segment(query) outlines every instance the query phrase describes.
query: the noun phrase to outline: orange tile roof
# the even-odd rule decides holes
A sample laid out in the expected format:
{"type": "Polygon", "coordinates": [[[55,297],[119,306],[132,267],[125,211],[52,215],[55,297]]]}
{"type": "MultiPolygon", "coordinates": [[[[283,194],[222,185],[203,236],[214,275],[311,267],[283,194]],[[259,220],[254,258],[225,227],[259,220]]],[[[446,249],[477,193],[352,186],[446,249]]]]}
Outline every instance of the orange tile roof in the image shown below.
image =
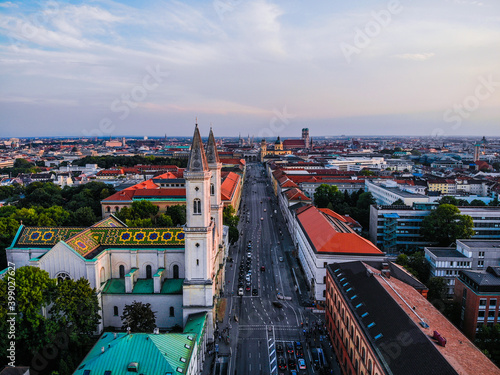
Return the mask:
{"type": "Polygon", "coordinates": [[[221,185],[221,197],[223,201],[227,201],[231,200],[233,196],[240,179],[239,175],[233,172],[230,172],[224,180],[221,185]]]}
{"type": "Polygon", "coordinates": [[[337,218],[337,214],[330,210],[334,215],[324,213],[313,205],[309,205],[297,213],[297,218],[301,226],[308,237],[316,252],[327,253],[361,254],[382,255],[385,254],[369,241],[356,234],[347,224],[337,218]]]}
{"type": "Polygon", "coordinates": [[[145,197],[186,197],[186,188],[167,188],[161,189],[155,188],[157,189],[139,189],[135,191],[134,198],[145,197]]]}
{"type": "Polygon", "coordinates": [[[311,199],[306,196],[300,189],[296,188],[292,188],[292,189],[286,191],[285,194],[288,200],[295,200],[306,201],[311,201],[311,199]]]}

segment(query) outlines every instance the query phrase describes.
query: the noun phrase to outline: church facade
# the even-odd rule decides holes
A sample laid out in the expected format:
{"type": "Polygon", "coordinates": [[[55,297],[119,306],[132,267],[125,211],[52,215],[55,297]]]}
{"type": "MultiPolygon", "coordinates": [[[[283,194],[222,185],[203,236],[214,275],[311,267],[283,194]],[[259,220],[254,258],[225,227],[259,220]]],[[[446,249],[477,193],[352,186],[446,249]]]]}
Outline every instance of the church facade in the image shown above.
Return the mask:
{"type": "Polygon", "coordinates": [[[212,130],[205,150],[196,124],[188,165],[184,174],[186,189],[186,223],[184,227],[168,228],[130,228],[113,216],[108,217],[88,228],[67,228],[28,227],[21,225],[12,244],[7,250],[7,259],[18,267],[27,265],[35,266],[47,271],[51,277],[60,280],[86,278],[98,293],[102,318],[99,330],[109,327],[121,328],[123,308],[134,301],[150,303],[157,316],[156,323],[160,329],[168,329],[177,326],[184,327],[190,315],[202,312],[207,312],[207,323],[206,332],[209,339],[213,336],[216,302],[224,283],[225,260],[227,256],[227,229],[222,225],[223,209],[220,192],[221,182],[221,166],[212,130]]]}

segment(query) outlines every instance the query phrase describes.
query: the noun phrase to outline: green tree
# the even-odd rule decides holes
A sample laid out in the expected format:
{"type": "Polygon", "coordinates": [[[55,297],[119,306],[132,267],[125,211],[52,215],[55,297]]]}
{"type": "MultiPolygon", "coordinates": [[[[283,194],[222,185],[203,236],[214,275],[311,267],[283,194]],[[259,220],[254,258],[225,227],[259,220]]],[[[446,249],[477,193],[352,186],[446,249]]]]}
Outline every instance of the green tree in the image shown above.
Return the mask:
{"type": "Polygon", "coordinates": [[[361,176],[373,176],[376,174],[372,171],[367,169],[363,169],[360,173],[361,176]]]}
{"type": "Polygon", "coordinates": [[[402,199],[398,199],[392,203],[391,206],[405,206],[405,204],[403,200],[402,199]]]}
{"type": "Polygon", "coordinates": [[[159,215],[156,221],[156,226],[159,227],[164,227],[168,228],[169,227],[173,227],[174,225],[172,218],[168,215],[166,214],[162,214],[160,215],[159,215]]]}
{"type": "Polygon", "coordinates": [[[75,212],[72,219],[73,223],[74,226],[88,227],[92,225],[97,222],[97,218],[94,212],[91,207],[79,207],[75,212]]]}
{"type": "Polygon", "coordinates": [[[239,222],[239,217],[234,213],[236,212],[233,206],[229,205],[223,208],[223,224],[232,227],[237,227],[237,226],[239,222]]]}
{"type": "Polygon", "coordinates": [[[184,205],[175,205],[167,207],[166,214],[171,217],[174,226],[181,226],[185,224],[186,222],[186,206],[184,205]]]}
{"type": "Polygon", "coordinates": [[[447,283],[445,279],[441,277],[431,277],[427,283],[428,284],[426,284],[429,289],[428,294],[428,300],[432,302],[434,300],[438,300],[442,301],[445,299],[446,295],[447,287],[447,283]]]}
{"type": "Polygon", "coordinates": [[[396,260],[396,263],[402,266],[409,272],[422,282],[426,283],[429,277],[430,271],[430,267],[428,262],[426,261],[424,251],[419,251],[421,252],[416,252],[410,255],[402,254],[399,255],[396,260]]]}
{"type": "Polygon", "coordinates": [[[132,203],[130,207],[126,207],[116,214],[119,219],[123,221],[129,220],[144,219],[153,219],[157,214],[159,210],[159,207],[146,200],[139,200],[132,203]]]}
{"type": "Polygon", "coordinates": [[[19,222],[11,218],[0,217],[0,269],[4,270],[7,266],[6,255],[5,249],[10,246],[16,234],[19,227],[19,222]]]}
{"type": "Polygon", "coordinates": [[[473,221],[471,217],[467,215],[461,215],[459,210],[457,207],[450,204],[441,204],[426,217],[423,219],[422,223],[421,232],[424,239],[432,243],[436,243],[440,246],[448,246],[456,241],[456,239],[466,239],[471,238],[474,234],[473,225],[473,221]]]}
{"type": "Polygon", "coordinates": [[[91,288],[89,281],[81,277],[80,279],[75,281],[71,279],[60,281],[55,289],[52,307],[50,309],[51,322],[56,325],[57,329],[69,332],[71,341],[81,344],[85,343],[97,328],[100,320],[99,310],[100,310],[97,294],[95,289],[91,288]]]}
{"type": "MultiPolygon", "coordinates": [[[[29,363],[33,355],[43,348],[50,340],[50,338],[54,332],[41,312],[43,307],[48,307],[55,287],[55,282],[49,276],[47,272],[36,267],[25,266],[16,269],[14,278],[16,286],[15,292],[16,310],[16,347],[21,348],[17,354],[16,360],[20,363],[29,363]]],[[[8,331],[6,328],[7,316],[7,294],[8,278],[0,279],[0,343],[4,344],[6,340],[5,337],[8,331]]],[[[7,352],[2,347],[2,355],[7,352]]]]}
{"type": "Polygon", "coordinates": [[[121,317],[122,321],[122,329],[126,330],[129,326],[132,332],[153,332],[154,328],[156,328],[156,312],[152,311],[150,303],[143,304],[142,302],[133,301],[133,303],[129,305],[125,305],[123,313],[121,317]]]}
{"type": "Polygon", "coordinates": [[[330,202],[331,192],[330,186],[326,184],[322,184],[316,188],[314,195],[314,201],[315,205],[319,208],[326,208],[330,202]]]}
{"type": "Polygon", "coordinates": [[[481,325],[477,333],[476,334],[474,344],[480,349],[498,366],[500,365],[500,324],[497,324],[492,327],[488,327],[487,325],[481,325]]]}
{"type": "Polygon", "coordinates": [[[459,205],[459,202],[455,197],[451,196],[445,196],[439,200],[438,201],[438,202],[440,205],[445,204],[457,206],[459,205]]]}
{"type": "Polygon", "coordinates": [[[475,206],[477,207],[482,206],[486,206],[486,203],[484,201],[477,199],[475,199],[470,202],[470,206],[475,206]]]}
{"type": "Polygon", "coordinates": [[[230,226],[229,229],[229,242],[232,244],[236,243],[238,241],[239,237],[239,231],[236,227],[232,226],[230,226]]]}

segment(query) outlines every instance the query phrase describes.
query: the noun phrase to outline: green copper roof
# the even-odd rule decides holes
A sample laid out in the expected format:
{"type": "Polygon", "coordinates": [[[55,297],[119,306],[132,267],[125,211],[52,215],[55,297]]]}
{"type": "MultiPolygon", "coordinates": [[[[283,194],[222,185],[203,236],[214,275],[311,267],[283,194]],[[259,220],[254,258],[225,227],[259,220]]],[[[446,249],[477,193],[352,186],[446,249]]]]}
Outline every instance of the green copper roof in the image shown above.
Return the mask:
{"type": "Polygon", "coordinates": [[[184,328],[184,333],[192,333],[196,334],[196,340],[198,344],[201,340],[204,334],[207,316],[207,312],[202,312],[194,314],[190,314],[184,328]]]}
{"type": "Polygon", "coordinates": [[[132,333],[133,334],[118,333],[116,339],[112,333],[104,333],[74,373],[74,375],[83,375],[85,370],[90,370],[90,374],[103,374],[107,371],[111,371],[110,375],[128,375],[127,367],[134,362],[138,365],[137,374],[165,374],[169,372],[173,374],[186,374],[191,358],[196,337],[193,333],[166,334],[132,333]]]}
{"type": "Polygon", "coordinates": [[[182,288],[184,281],[184,279],[165,279],[161,289],[161,294],[182,294],[182,288]]]}
{"type": "MultiPolygon", "coordinates": [[[[115,278],[107,280],[106,284],[103,289],[103,294],[125,294],[125,278],[115,278]]],[[[182,294],[182,288],[184,279],[164,279],[160,294],[182,294]]],[[[132,293],[135,294],[154,294],[154,279],[138,279],[135,283],[132,293]]]]}

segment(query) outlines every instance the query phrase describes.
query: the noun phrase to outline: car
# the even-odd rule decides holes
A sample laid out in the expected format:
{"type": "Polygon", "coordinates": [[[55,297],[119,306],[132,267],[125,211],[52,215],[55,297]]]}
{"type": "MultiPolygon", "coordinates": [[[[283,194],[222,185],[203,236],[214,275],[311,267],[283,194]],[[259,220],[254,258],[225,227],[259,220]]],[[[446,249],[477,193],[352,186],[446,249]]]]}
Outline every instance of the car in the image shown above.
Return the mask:
{"type": "Polygon", "coordinates": [[[251,277],[252,272],[250,268],[247,272],[247,276],[250,275],[251,277]]]}
{"type": "Polygon", "coordinates": [[[287,353],[291,354],[295,353],[294,352],[293,344],[292,343],[288,343],[286,344],[287,352],[287,353]]]}
{"type": "Polygon", "coordinates": [[[254,288],[252,291],[252,295],[255,296],[259,295],[258,294],[258,290],[254,288]]]}
{"type": "Polygon", "coordinates": [[[265,270],[265,266],[261,266],[260,270],[262,271],[260,272],[264,272],[265,270]]]}
{"type": "Polygon", "coordinates": [[[303,349],[298,349],[297,348],[296,353],[297,358],[303,358],[304,356],[304,354],[303,349]]]}
{"type": "Polygon", "coordinates": [[[301,343],[300,341],[296,341],[295,344],[296,351],[297,350],[299,350],[303,348],[301,343]]]}
{"type": "Polygon", "coordinates": [[[288,368],[291,369],[295,369],[296,367],[295,359],[293,357],[288,359],[288,368]]]}
{"type": "Polygon", "coordinates": [[[287,368],[286,362],[284,358],[282,357],[281,356],[278,360],[278,363],[279,369],[283,370],[287,368]]]}
{"type": "Polygon", "coordinates": [[[247,254],[247,258],[251,258],[251,254],[249,251],[247,254]]]}
{"type": "Polygon", "coordinates": [[[274,307],[281,308],[283,307],[283,304],[281,302],[277,301],[273,301],[272,303],[274,307]]]}
{"type": "Polygon", "coordinates": [[[242,296],[244,292],[242,287],[241,286],[238,290],[238,295],[241,296],[242,296]]]}
{"type": "Polygon", "coordinates": [[[264,212],[267,212],[267,209],[264,209],[264,212]]]}
{"type": "Polygon", "coordinates": [[[261,217],[261,221],[265,220],[263,219],[265,218],[261,217]]]}
{"type": "Polygon", "coordinates": [[[306,364],[304,359],[303,358],[299,358],[298,360],[298,364],[299,370],[306,370],[306,364]]]}
{"type": "Polygon", "coordinates": [[[247,285],[245,289],[248,293],[251,289],[250,285],[247,285]]]}
{"type": "Polygon", "coordinates": [[[276,351],[278,354],[282,354],[284,351],[283,346],[282,344],[278,344],[276,347],[276,351]]]}
{"type": "Polygon", "coordinates": [[[284,261],[284,258],[283,257],[279,257],[279,261],[282,262],[284,261]]]}
{"type": "Polygon", "coordinates": [[[290,373],[290,375],[298,375],[297,371],[295,370],[291,370],[290,373]]]}
{"type": "Polygon", "coordinates": [[[249,282],[251,281],[251,276],[249,275],[247,275],[245,279],[248,283],[249,282]]]}

